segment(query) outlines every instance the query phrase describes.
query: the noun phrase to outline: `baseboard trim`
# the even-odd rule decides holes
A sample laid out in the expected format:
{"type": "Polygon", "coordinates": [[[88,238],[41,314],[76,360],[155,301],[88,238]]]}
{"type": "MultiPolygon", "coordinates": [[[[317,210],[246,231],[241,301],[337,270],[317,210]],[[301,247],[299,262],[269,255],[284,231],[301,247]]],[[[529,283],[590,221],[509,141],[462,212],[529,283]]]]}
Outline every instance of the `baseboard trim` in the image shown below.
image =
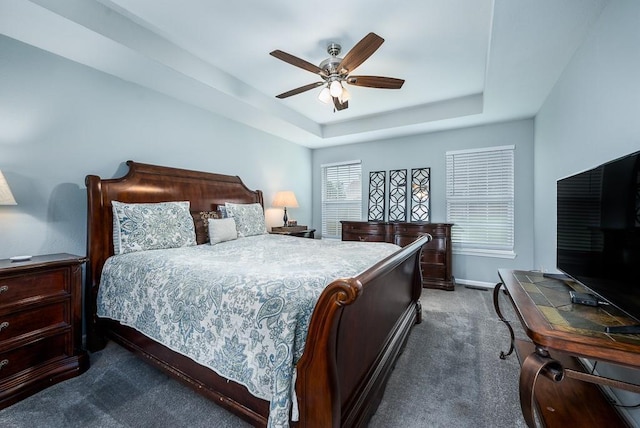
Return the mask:
{"type": "Polygon", "coordinates": [[[493,283],[473,280],[463,279],[456,277],[456,285],[462,285],[468,288],[491,289],[495,287],[496,283],[493,283]]]}

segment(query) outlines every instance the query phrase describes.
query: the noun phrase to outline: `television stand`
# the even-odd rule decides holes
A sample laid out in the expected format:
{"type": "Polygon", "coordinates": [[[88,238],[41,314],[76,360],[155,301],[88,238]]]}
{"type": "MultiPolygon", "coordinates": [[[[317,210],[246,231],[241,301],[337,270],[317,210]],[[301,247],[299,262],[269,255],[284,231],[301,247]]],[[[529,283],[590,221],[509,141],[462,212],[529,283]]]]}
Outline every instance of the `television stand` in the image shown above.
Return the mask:
{"type": "Polygon", "coordinates": [[[543,273],[543,277],[546,278],[556,279],[561,280],[569,280],[570,278],[566,275],[562,273],[543,273]]]}
{"type": "Polygon", "coordinates": [[[497,315],[508,327],[511,338],[511,347],[507,353],[502,352],[499,357],[503,359],[516,350],[521,361],[520,384],[520,404],[525,421],[529,427],[536,427],[536,414],[544,426],[601,426],[614,427],[627,425],[597,385],[640,393],[640,385],[596,375],[582,367],[580,358],[616,364],[636,369],[640,369],[640,335],[604,332],[605,327],[635,326],[638,322],[612,306],[600,307],[572,304],[568,291],[589,292],[579,284],[543,276],[540,272],[518,271],[499,269],[500,281],[494,288],[493,301],[497,315]],[[515,339],[513,328],[501,313],[499,306],[500,292],[503,288],[530,340],[515,339]]]}

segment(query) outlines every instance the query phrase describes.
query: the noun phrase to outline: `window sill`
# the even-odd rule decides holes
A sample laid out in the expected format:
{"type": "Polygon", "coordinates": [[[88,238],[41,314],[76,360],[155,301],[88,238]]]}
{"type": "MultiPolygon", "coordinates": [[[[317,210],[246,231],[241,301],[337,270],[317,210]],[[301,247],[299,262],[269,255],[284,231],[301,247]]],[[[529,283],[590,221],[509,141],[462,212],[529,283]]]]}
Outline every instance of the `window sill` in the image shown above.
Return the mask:
{"type": "Polygon", "coordinates": [[[491,250],[475,249],[453,249],[452,252],[453,254],[475,256],[496,258],[511,259],[516,259],[516,253],[512,251],[491,250]]]}

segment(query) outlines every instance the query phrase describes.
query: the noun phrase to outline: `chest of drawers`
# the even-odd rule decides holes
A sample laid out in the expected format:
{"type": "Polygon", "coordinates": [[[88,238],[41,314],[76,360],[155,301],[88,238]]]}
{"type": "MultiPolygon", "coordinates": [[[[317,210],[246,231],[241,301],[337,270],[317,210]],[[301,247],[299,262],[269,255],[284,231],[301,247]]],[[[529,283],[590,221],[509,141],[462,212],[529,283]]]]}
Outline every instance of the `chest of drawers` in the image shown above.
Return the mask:
{"type": "Polygon", "coordinates": [[[82,329],[81,268],[85,258],[68,254],[54,254],[43,256],[36,256],[27,261],[15,262],[0,259],[0,408],[6,407],[49,386],[82,373],[89,368],[89,357],[82,347],[82,329]]]}
{"type": "Polygon", "coordinates": [[[351,241],[384,242],[394,243],[400,246],[405,246],[416,239],[422,233],[429,233],[433,239],[423,247],[421,258],[421,269],[423,288],[435,288],[447,290],[454,290],[455,282],[452,272],[451,231],[452,224],[442,223],[430,223],[418,222],[414,223],[402,222],[372,222],[342,221],[342,240],[351,241]]]}

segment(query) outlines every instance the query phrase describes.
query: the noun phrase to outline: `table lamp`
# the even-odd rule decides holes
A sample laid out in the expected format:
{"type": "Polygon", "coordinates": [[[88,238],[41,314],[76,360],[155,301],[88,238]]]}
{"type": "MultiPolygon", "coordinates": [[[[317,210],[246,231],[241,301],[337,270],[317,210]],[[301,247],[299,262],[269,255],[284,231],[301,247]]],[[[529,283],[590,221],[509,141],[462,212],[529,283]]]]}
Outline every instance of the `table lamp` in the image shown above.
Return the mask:
{"type": "Polygon", "coordinates": [[[295,194],[291,191],[280,191],[276,193],[272,206],[276,207],[280,207],[284,208],[284,214],[283,219],[284,223],[284,227],[287,227],[288,218],[287,215],[287,207],[291,208],[295,208],[299,207],[295,194]]]}
{"type": "Polygon", "coordinates": [[[18,205],[14,198],[9,186],[4,176],[0,170],[0,205],[18,205]]]}

